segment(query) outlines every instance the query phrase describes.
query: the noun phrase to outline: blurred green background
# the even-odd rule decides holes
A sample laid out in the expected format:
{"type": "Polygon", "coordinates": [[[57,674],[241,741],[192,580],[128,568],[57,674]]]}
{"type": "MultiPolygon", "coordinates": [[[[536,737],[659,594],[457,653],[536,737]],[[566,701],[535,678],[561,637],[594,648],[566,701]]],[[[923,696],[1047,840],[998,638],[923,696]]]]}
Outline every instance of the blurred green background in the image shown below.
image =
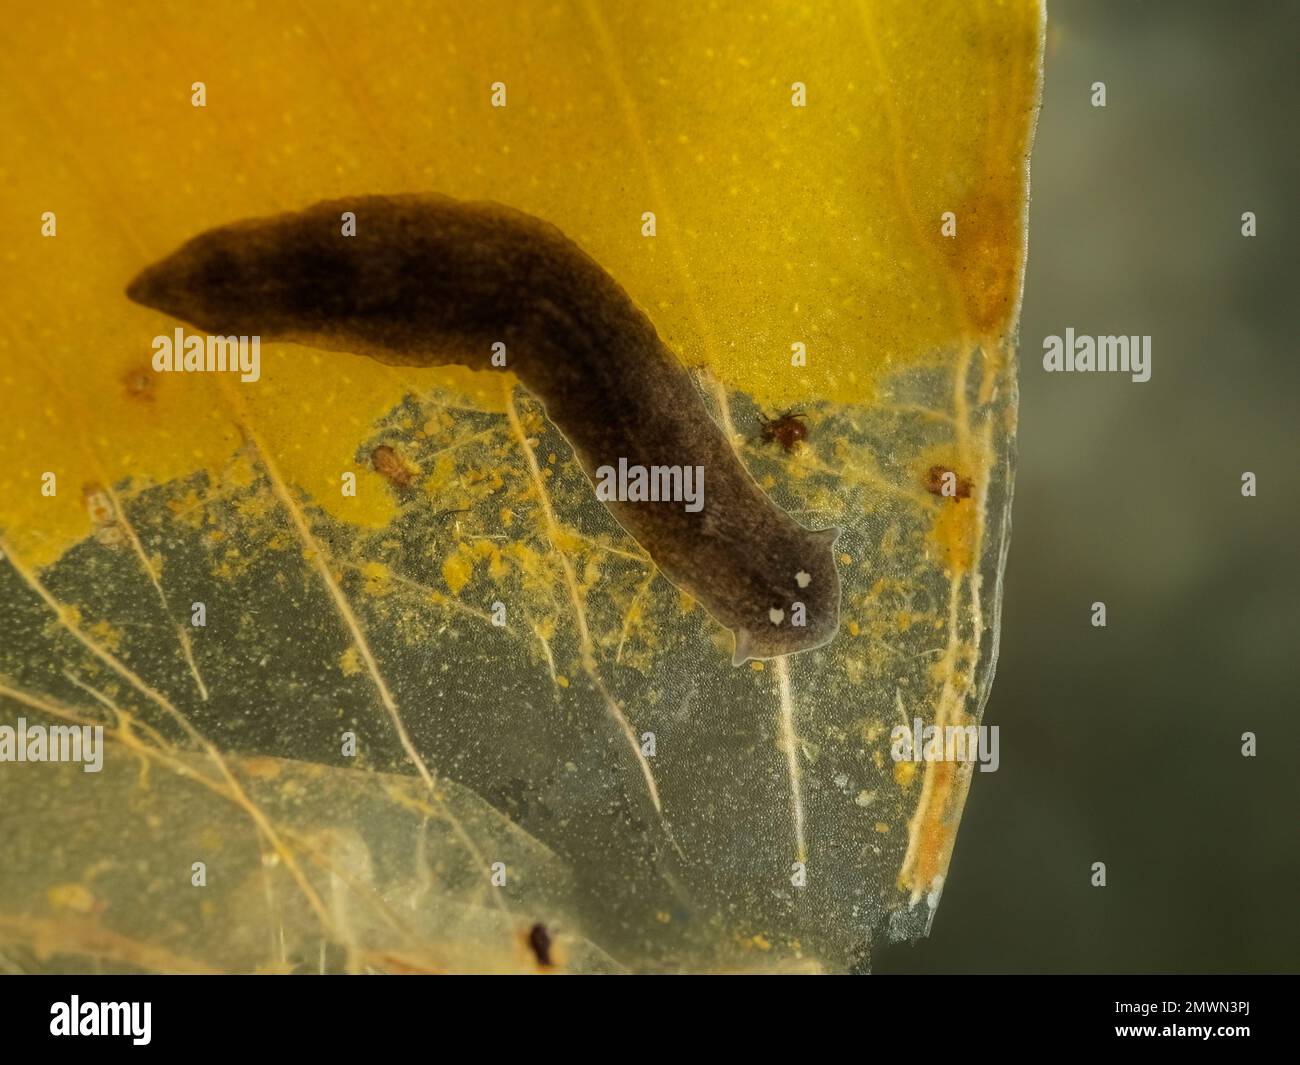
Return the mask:
{"type": "Polygon", "coordinates": [[[1029,258],[1021,328],[1019,465],[997,677],[983,722],[1001,726],[1001,769],[976,776],[929,941],[880,949],[875,972],[1292,972],[1300,968],[1300,830],[1296,669],[1300,572],[1295,325],[1298,62],[1300,3],[1050,2],[1045,94],[1033,158],[1029,258]],[[1153,377],[1142,385],[1121,374],[1046,374],[1041,367],[1042,339],[1071,325],[1080,334],[1151,334],[1153,377]],[[1241,472],[1258,474],[1258,497],[1241,497],[1241,472]],[[1091,627],[1090,604],[1106,602],[1108,627],[1091,627]],[[1089,886],[1092,862],[1107,863],[1107,887],[1089,886]],[[1256,212],[1259,236],[1242,237],[1240,215],[1256,212]],[[1240,735],[1258,736],[1258,757],[1242,758],[1240,735]],[[1090,105],[1095,81],[1106,83],[1107,107],[1090,105]]]}

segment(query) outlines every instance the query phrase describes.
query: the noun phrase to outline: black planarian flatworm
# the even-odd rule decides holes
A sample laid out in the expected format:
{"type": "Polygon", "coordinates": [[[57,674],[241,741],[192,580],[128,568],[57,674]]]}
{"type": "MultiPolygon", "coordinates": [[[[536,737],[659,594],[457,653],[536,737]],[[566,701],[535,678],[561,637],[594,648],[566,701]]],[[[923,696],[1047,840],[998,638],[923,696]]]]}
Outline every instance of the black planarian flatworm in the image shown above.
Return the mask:
{"type": "Polygon", "coordinates": [[[808,530],[794,521],[761,491],[710,416],[684,367],[660,340],[652,323],[608,273],[555,227],[530,215],[494,203],[468,203],[433,195],[365,196],[207,230],[138,275],[126,291],[130,298],[216,335],[245,335],[361,354],[387,364],[409,366],[456,365],[491,370],[494,345],[505,344],[509,367],[540,401],[595,485],[603,468],[702,470],[701,506],[690,510],[679,500],[636,501],[601,496],[617,521],[644,547],[664,575],[735,634],[735,664],[816,648],[832,639],[838,628],[840,592],[833,550],[837,529],[808,530]],[[356,217],[355,235],[342,236],[340,218],[350,210],[356,217]]]}

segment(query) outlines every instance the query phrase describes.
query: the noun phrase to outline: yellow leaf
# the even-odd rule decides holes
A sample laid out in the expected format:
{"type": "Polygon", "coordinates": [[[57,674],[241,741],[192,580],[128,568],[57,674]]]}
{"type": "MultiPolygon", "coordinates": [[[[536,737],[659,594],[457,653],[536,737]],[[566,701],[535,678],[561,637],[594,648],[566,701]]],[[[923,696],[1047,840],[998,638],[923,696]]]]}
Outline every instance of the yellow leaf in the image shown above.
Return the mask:
{"type": "MultiPolygon", "coordinates": [[[[861,939],[938,896],[970,777],[947,766],[889,763],[891,726],[978,723],[995,632],[1015,430],[1014,343],[1024,263],[1029,154],[1039,94],[1044,14],[1040,0],[861,0],[843,4],[614,2],[223,5],[122,1],[31,5],[7,18],[0,60],[0,123],[6,131],[0,289],[0,708],[51,721],[104,724],[110,751],[93,802],[123,812],[113,842],[130,852],[103,915],[125,922],[107,961],[151,968],[273,970],[285,960],[261,955],[270,896],[280,949],[316,959],[327,940],[376,970],[518,969],[521,921],[559,928],[565,968],[850,966],[861,939]],[[826,648],[734,671],[729,634],[666,580],[594,498],[565,441],[508,373],[403,368],[287,344],[263,344],[259,378],[154,372],[151,345],[177,323],[124,297],[136,272],[212,226],[356,195],[424,191],[499,201],[555,223],[622,284],[693,375],[742,462],[778,504],[808,528],[837,525],[843,626],[826,648]],[[200,850],[229,870],[205,889],[206,916],[160,895],[156,914],[138,911],[157,883],[179,883],[200,850]],[[758,434],[759,415],[794,409],[807,419],[807,437],[787,452],[758,434]],[[330,762],[342,729],[355,730],[367,766],[330,762]],[[955,474],[961,498],[938,495],[927,478],[937,464],[955,474]],[[167,950],[130,938],[166,928],[167,950]],[[509,893],[487,881],[501,861],[509,893]]],[[[104,855],[94,826],[66,813],[86,806],[79,767],[57,766],[39,790],[0,783],[0,804],[37,835],[73,823],[68,853],[104,855]]],[[[25,875],[57,909],[85,909],[54,859],[25,875]]]]}

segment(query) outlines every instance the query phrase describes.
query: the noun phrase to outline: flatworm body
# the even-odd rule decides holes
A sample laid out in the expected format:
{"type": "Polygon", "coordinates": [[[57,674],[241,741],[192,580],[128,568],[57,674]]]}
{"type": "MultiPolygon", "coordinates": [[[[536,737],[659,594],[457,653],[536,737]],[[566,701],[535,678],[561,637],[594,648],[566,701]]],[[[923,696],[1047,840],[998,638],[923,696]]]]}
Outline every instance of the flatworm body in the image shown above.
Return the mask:
{"type": "Polygon", "coordinates": [[[701,506],[691,511],[680,501],[601,497],[619,523],[644,547],[664,575],[734,633],[736,664],[815,648],[831,640],[838,628],[840,589],[832,548],[837,529],[808,530],[791,519],[761,491],[709,414],[687,372],[659,338],[651,322],[607,272],[554,226],[521,212],[493,203],[468,203],[434,195],[372,196],[318,204],[305,210],[207,230],[140,274],[127,289],[128,297],[216,335],[245,335],[361,354],[388,364],[411,366],[454,364],[491,371],[494,345],[505,344],[507,366],[540,401],[595,485],[603,468],[676,468],[701,470],[701,506]],[[342,236],[340,220],[345,211],[356,215],[355,235],[342,236]]]}

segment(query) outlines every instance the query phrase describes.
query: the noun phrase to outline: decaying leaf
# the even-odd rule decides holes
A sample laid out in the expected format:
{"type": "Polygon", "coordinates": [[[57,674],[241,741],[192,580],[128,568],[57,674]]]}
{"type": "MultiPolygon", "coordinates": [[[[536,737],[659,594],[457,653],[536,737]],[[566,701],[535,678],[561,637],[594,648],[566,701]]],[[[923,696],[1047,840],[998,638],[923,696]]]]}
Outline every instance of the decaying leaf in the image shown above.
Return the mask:
{"type": "Polygon", "coordinates": [[[13,967],[41,969],[345,971],[846,969],[868,965],[873,942],[922,934],[936,908],[970,777],[969,765],[892,759],[895,724],[976,724],[992,681],[1012,479],[1016,324],[1024,258],[1029,149],[1039,90],[1043,13],[1038,2],[862,3],[850,5],[419,5],[365,16],[358,6],[256,10],[244,24],[205,6],[162,13],[145,4],[31,9],[13,18],[0,62],[6,165],[0,460],[0,724],[103,724],[108,745],[100,773],[74,765],[0,763],[7,859],[0,871],[0,954],[13,967]],[[692,373],[713,415],[764,490],[807,527],[840,527],[841,633],[823,649],[734,669],[729,634],[665,580],[605,510],[538,403],[506,373],[402,369],[287,345],[263,345],[260,378],[154,372],[150,342],[176,324],[125,299],[123,286],[141,268],[207,227],[350,195],[425,190],[502,202],[556,223],[622,283],[692,373]],[[796,410],[806,431],[787,448],[763,438],[762,419],[796,410]],[[540,963],[532,929],[546,928],[548,964],[540,963]],[[937,468],[965,490],[935,491],[937,468]]]}

